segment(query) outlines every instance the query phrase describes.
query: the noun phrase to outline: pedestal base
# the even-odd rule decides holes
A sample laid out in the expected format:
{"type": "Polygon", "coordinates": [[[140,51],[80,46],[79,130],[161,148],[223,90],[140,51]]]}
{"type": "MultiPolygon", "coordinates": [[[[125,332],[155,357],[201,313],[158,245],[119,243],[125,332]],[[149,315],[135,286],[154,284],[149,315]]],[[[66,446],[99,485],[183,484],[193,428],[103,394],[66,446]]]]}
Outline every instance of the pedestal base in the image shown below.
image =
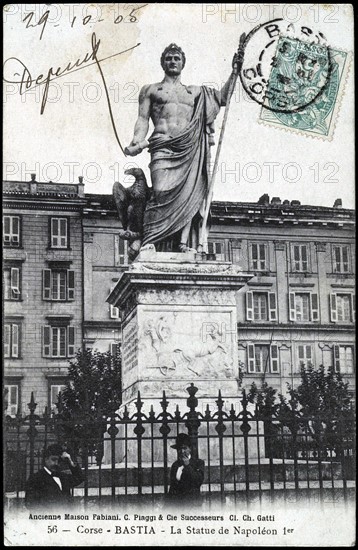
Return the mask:
{"type": "Polygon", "coordinates": [[[158,253],[148,250],[141,253],[128,271],[124,272],[107,300],[122,311],[122,360],[123,404],[135,400],[139,390],[144,401],[160,398],[164,389],[168,399],[187,398],[186,388],[192,381],[199,389],[198,396],[215,400],[220,389],[226,399],[236,400],[238,393],[237,330],[236,293],[251,276],[241,272],[240,268],[229,263],[198,261],[193,253],[158,253]]]}

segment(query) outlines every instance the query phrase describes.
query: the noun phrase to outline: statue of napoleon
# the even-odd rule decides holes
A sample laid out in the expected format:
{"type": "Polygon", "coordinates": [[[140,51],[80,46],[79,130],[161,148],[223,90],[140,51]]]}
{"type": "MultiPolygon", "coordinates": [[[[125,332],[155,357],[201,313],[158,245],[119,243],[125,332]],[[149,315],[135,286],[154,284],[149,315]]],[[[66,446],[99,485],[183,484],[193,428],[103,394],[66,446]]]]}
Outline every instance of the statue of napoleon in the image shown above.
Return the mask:
{"type": "Polygon", "coordinates": [[[175,44],[170,44],[161,54],[161,64],[165,74],[161,82],[142,86],[139,97],[139,113],[131,143],[125,150],[126,155],[135,156],[148,146],[151,157],[150,168],[152,188],[151,194],[146,184],[144,173],[139,168],[131,169],[125,172],[135,176],[136,180],[132,188],[126,189],[119,183],[115,183],[113,191],[118,211],[123,224],[122,236],[130,241],[130,256],[133,260],[140,248],[155,244],[156,250],[176,250],[182,252],[195,248],[198,242],[198,236],[208,195],[210,147],[213,143],[213,123],[221,107],[226,105],[230,88],[230,82],[238,73],[242,59],[240,53],[235,53],[232,64],[232,74],[220,91],[204,86],[184,85],[181,81],[181,73],[185,65],[186,59],[183,50],[175,44]],[[150,119],[154,123],[154,132],[146,142],[150,119]]]}

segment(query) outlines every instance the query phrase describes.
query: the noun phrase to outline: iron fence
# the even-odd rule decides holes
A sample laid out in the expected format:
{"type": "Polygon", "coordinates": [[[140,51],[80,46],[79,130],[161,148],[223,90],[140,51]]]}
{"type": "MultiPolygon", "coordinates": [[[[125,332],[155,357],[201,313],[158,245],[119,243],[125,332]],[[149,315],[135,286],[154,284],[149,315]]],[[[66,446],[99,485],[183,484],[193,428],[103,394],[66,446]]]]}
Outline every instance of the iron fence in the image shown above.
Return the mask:
{"type": "Polygon", "coordinates": [[[107,416],[89,414],[69,420],[63,420],[60,415],[49,414],[37,415],[33,395],[28,406],[29,414],[25,416],[6,417],[4,455],[6,492],[19,502],[23,499],[26,480],[30,474],[41,468],[43,451],[50,443],[59,442],[76,458],[83,468],[85,480],[81,486],[75,489],[75,495],[85,500],[124,497],[132,495],[166,495],[169,489],[171,464],[176,460],[176,451],[171,448],[179,432],[188,433],[192,444],[192,453],[205,461],[205,477],[201,492],[209,499],[213,495],[239,494],[257,491],[260,497],[265,491],[281,491],[316,489],[323,491],[328,488],[341,489],[346,499],[350,487],[355,487],[355,433],[342,422],[336,422],[334,431],[328,432],[322,428],[312,429],[312,419],[305,419],[294,408],[288,423],[276,416],[274,410],[263,413],[250,403],[244,390],[236,403],[226,403],[219,390],[217,399],[205,404],[203,399],[197,399],[197,389],[192,383],[187,389],[186,410],[182,412],[183,406],[168,400],[164,391],[161,400],[142,400],[139,393],[136,401],[107,416]]]}

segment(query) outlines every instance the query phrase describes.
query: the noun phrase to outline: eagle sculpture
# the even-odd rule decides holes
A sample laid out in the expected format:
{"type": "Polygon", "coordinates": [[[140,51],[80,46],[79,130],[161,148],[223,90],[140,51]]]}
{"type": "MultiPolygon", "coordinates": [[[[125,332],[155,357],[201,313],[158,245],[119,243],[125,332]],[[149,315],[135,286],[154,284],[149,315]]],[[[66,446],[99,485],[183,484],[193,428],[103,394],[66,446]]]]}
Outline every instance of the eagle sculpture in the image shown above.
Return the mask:
{"type": "Polygon", "coordinates": [[[119,233],[121,238],[128,240],[130,244],[128,251],[130,260],[134,260],[139,252],[141,246],[143,233],[143,221],[146,204],[150,196],[150,189],[147,184],[146,178],[142,169],[138,168],[131,168],[123,172],[127,175],[131,175],[135,177],[135,181],[132,186],[125,188],[120,182],[115,182],[113,186],[113,195],[120,220],[122,224],[122,228],[119,233]]]}

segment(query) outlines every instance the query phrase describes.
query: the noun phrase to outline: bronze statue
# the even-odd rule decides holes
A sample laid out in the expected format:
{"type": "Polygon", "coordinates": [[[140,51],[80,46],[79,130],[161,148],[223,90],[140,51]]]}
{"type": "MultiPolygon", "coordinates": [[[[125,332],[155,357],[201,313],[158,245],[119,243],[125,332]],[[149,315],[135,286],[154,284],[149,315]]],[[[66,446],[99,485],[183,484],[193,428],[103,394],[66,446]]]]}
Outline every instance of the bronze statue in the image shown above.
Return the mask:
{"type": "Polygon", "coordinates": [[[125,171],[125,175],[131,175],[135,177],[135,182],[131,187],[125,188],[121,183],[116,182],[113,187],[113,194],[117,209],[120,221],[122,222],[122,229],[119,235],[130,242],[128,253],[131,260],[135,258],[139,251],[142,242],[143,222],[145,207],[150,195],[150,191],[143,170],[136,168],[131,168],[125,171]]]}

